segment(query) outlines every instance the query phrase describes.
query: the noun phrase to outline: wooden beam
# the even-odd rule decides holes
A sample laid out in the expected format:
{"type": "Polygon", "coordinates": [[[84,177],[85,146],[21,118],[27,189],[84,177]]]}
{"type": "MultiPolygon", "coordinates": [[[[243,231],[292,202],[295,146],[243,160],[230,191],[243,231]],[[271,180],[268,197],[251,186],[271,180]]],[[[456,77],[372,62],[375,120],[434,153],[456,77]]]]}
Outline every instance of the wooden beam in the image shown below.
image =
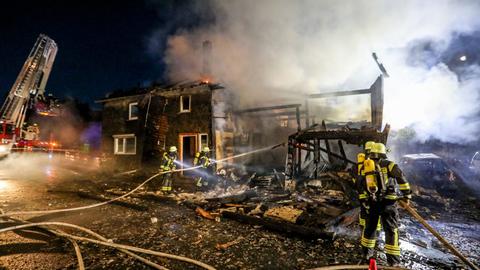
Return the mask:
{"type": "Polygon", "coordinates": [[[237,114],[250,113],[264,111],[274,110],[287,109],[297,108],[297,109],[303,105],[299,104],[289,104],[287,105],[282,105],[266,107],[260,107],[247,109],[235,111],[233,112],[237,114]]]}
{"type": "Polygon", "coordinates": [[[301,129],[300,116],[300,111],[298,106],[296,109],[296,117],[297,127],[297,131],[299,131],[300,133],[301,129]]]}
{"type": "MultiPolygon", "coordinates": [[[[335,153],[330,151],[330,155],[334,157],[345,161],[346,162],[353,164],[357,164],[356,163],[352,161],[347,158],[335,153]]],[[[294,147],[294,148],[303,150],[308,151],[314,152],[316,150],[313,148],[307,147],[299,145],[295,146],[294,147]]],[[[323,152],[328,153],[328,150],[320,146],[318,146],[318,149],[323,152]]],[[[297,151],[299,151],[298,149],[297,151]]]]}
{"type": "Polygon", "coordinates": [[[232,212],[224,211],[222,213],[222,217],[240,221],[240,222],[252,225],[260,225],[266,229],[275,231],[285,233],[289,235],[295,235],[303,238],[310,239],[333,239],[333,232],[327,232],[316,227],[311,227],[303,226],[292,223],[286,221],[282,221],[271,218],[260,218],[241,214],[232,212]]]}
{"type": "Polygon", "coordinates": [[[312,94],[307,97],[311,99],[318,98],[326,98],[343,96],[347,96],[358,95],[369,94],[371,93],[371,89],[362,89],[358,90],[344,91],[328,92],[326,93],[312,94]]]}
{"type": "Polygon", "coordinates": [[[343,142],[340,140],[338,140],[338,144],[340,151],[341,154],[344,160],[344,165],[346,166],[348,165],[347,158],[343,145],[343,142]]]}
{"type": "Polygon", "coordinates": [[[301,142],[315,139],[330,140],[343,140],[350,144],[355,144],[360,145],[370,140],[379,141],[384,141],[383,137],[385,136],[384,134],[375,130],[350,130],[346,131],[342,130],[330,130],[326,131],[322,130],[320,131],[311,131],[300,134],[294,138],[301,142]]]}
{"type": "Polygon", "coordinates": [[[371,122],[373,127],[380,131],[382,127],[383,115],[384,98],[383,93],[383,77],[380,75],[377,79],[372,85],[370,89],[371,89],[371,122]]]}

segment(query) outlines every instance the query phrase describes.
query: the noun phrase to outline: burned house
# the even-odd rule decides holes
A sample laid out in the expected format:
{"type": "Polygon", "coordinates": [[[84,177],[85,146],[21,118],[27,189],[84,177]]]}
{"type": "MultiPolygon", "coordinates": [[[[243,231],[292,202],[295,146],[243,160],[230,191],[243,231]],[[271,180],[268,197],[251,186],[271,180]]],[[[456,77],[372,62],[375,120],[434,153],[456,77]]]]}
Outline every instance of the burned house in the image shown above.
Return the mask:
{"type": "Polygon", "coordinates": [[[189,82],[161,87],[156,86],[120,93],[116,93],[96,102],[103,104],[102,137],[102,150],[111,157],[115,166],[124,168],[157,167],[161,159],[162,153],[171,146],[177,146],[179,155],[179,161],[186,166],[191,166],[195,153],[205,146],[209,146],[213,151],[212,156],[218,159],[233,154],[233,144],[231,128],[229,117],[229,106],[226,102],[226,89],[218,85],[201,82],[189,82]]]}
{"type": "Polygon", "coordinates": [[[263,169],[284,168],[287,178],[316,178],[323,169],[330,168],[345,169],[350,165],[356,163],[355,156],[360,151],[359,147],[367,141],[372,140],[386,143],[390,127],[386,124],[383,130],[383,76],[379,76],[369,88],[354,90],[327,92],[316,94],[305,95],[306,99],[299,102],[280,105],[251,108],[234,111],[234,121],[237,132],[235,139],[235,149],[256,149],[288,141],[288,149],[280,148],[257,155],[250,160],[249,164],[262,164],[263,169]],[[341,121],[334,119],[339,112],[335,108],[343,108],[336,103],[343,98],[353,98],[353,104],[361,110],[364,119],[353,121],[341,121]],[[317,100],[326,100],[329,102],[317,104],[317,100]]]}

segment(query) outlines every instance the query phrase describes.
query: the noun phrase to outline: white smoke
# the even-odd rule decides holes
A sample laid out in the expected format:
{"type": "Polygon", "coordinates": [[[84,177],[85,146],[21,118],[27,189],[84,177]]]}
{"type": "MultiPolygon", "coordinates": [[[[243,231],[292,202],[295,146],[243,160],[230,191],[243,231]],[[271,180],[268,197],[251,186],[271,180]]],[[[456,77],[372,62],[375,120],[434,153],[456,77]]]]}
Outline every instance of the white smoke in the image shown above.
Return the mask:
{"type": "MultiPolygon", "coordinates": [[[[414,127],[421,140],[433,137],[444,140],[457,141],[473,140],[479,129],[478,122],[473,120],[478,115],[479,69],[476,65],[469,67],[470,76],[462,80],[443,63],[434,58],[448,47],[454,35],[471,33],[480,27],[480,1],[437,0],[399,1],[376,0],[336,1],[243,0],[231,1],[213,0],[206,5],[215,16],[215,24],[191,30],[180,30],[168,39],[167,50],[163,56],[168,67],[168,75],[172,80],[197,79],[201,73],[201,42],[207,39],[213,42],[211,66],[215,80],[222,82],[239,96],[242,106],[249,106],[270,103],[291,103],[295,100],[303,100],[305,94],[329,91],[368,88],[379,74],[379,70],[371,58],[371,53],[376,52],[382,59],[391,77],[385,80],[385,102],[384,119],[396,130],[407,126],[414,127]],[[412,48],[424,40],[433,44],[432,54],[412,54],[412,48]],[[433,64],[421,64],[433,60],[433,64]]],[[[342,103],[330,102],[339,118],[354,120],[359,115],[364,116],[369,114],[357,106],[369,104],[358,99],[351,99],[342,103]],[[356,113],[349,113],[349,108],[356,108],[356,113]]]]}

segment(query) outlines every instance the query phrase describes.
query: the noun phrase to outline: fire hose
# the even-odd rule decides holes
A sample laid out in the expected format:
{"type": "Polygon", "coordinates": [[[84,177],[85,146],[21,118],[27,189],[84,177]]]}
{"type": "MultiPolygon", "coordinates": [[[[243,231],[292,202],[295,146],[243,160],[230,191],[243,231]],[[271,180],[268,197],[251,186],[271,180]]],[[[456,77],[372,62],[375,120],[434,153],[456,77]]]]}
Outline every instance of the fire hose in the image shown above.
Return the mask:
{"type": "MultiPolygon", "coordinates": [[[[60,226],[72,228],[79,230],[94,236],[102,240],[97,240],[89,238],[77,236],[69,234],[62,232],[57,232],[58,235],[71,239],[79,241],[91,242],[96,244],[116,248],[122,250],[134,251],[136,252],[158,256],[181,261],[197,265],[205,269],[211,270],[215,270],[215,268],[209,265],[196,260],[191,259],[186,257],[151,250],[120,244],[116,244],[112,242],[100,235],[86,228],[73,224],[61,222],[40,222],[36,223],[31,223],[8,227],[9,228],[0,229],[0,233],[32,227],[45,226],[60,226]]],[[[167,269],[162,267],[159,269],[167,269]]]]}
{"type": "MultiPolygon", "coordinates": [[[[27,215],[50,214],[55,213],[75,211],[84,210],[101,206],[106,205],[113,202],[124,198],[129,196],[149,182],[155,178],[163,174],[170,173],[188,171],[197,169],[202,167],[201,165],[193,167],[162,172],[160,172],[150,177],[138,186],[127,193],[123,195],[104,202],[78,207],[71,208],[57,209],[48,210],[28,211],[21,211],[1,213],[0,217],[6,217],[14,215],[27,215]]],[[[258,149],[244,153],[229,157],[224,158],[219,160],[212,161],[212,163],[222,163],[226,161],[249,155],[260,152],[269,150],[274,149],[281,146],[286,143],[282,143],[271,146],[258,149]]]]}
{"type": "MultiPolygon", "coordinates": [[[[135,254],[127,250],[121,249],[117,249],[120,251],[146,264],[156,269],[163,270],[168,270],[168,269],[153,262],[135,254]]],[[[76,241],[71,238],[67,238],[72,244],[74,248],[76,254],[79,267],[79,270],[85,270],[83,259],[80,248],[76,241]]],[[[84,228],[81,230],[103,241],[108,242],[108,239],[86,228],[84,228]]],[[[68,234],[60,230],[55,230],[44,228],[46,230],[57,236],[61,237],[68,234]]],[[[14,221],[25,224],[33,224],[29,222],[19,219],[8,217],[8,219],[14,221]]],[[[1,213],[1,208],[0,211],[1,213]]]]}
{"type": "MultiPolygon", "coordinates": [[[[369,265],[331,265],[329,266],[325,266],[309,269],[310,270],[337,270],[356,269],[365,269],[370,270],[369,265]]],[[[385,266],[381,266],[379,265],[377,269],[382,270],[407,270],[406,268],[396,267],[385,266]]]]}
{"type": "Polygon", "coordinates": [[[399,202],[402,207],[413,217],[419,222],[429,231],[447,248],[455,255],[459,258],[466,264],[475,270],[480,270],[480,268],[479,268],[470,261],[460,252],[451,244],[444,238],[432,227],[418,214],[418,212],[409,205],[403,201],[400,200],[399,202]]]}
{"type": "MultiPolygon", "coordinates": [[[[80,270],[84,269],[83,259],[78,245],[75,240],[91,242],[97,244],[116,248],[125,253],[157,269],[167,270],[166,268],[145,259],[129,251],[130,250],[142,253],[154,255],[183,261],[195,264],[209,270],[216,269],[204,263],[186,257],[169,254],[130,246],[111,243],[104,237],[88,229],[73,224],[57,222],[43,222],[39,223],[32,223],[9,227],[0,230],[0,233],[23,228],[45,225],[54,225],[70,227],[78,229],[96,237],[102,241],[71,235],[60,231],[48,230],[58,236],[63,236],[69,239],[73,244],[78,261],[80,270]]],[[[157,173],[146,180],[138,186],[127,193],[123,195],[104,202],[80,207],[50,210],[28,211],[21,211],[4,213],[0,208],[0,217],[7,218],[21,222],[25,221],[11,218],[12,215],[27,215],[46,214],[84,210],[105,205],[126,197],[130,195],[155,178],[166,173],[178,172],[194,170],[202,166],[196,166],[188,168],[157,173]]],[[[264,151],[274,149],[285,144],[283,143],[255,150],[211,162],[214,163],[219,163],[245,156],[264,151]]]]}

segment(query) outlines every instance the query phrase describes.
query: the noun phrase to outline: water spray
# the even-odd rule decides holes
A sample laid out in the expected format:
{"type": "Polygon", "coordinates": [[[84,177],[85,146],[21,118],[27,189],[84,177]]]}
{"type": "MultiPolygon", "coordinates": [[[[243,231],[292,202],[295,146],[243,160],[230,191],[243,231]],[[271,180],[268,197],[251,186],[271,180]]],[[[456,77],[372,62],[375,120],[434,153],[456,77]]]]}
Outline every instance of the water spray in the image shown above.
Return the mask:
{"type": "MultiPolygon", "coordinates": [[[[56,213],[65,212],[77,211],[89,209],[109,204],[129,196],[141,188],[146,184],[155,178],[161,175],[168,173],[188,171],[194,170],[203,167],[201,166],[194,166],[188,168],[172,170],[170,171],[160,172],[150,177],[143,182],[139,185],[127,193],[123,195],[104,202],[83,206],[71,208],[57,209],[48,210],[26,211],[16,211],[4,213],[1,214],[0,217],[16,216],[21,215],[39,215],[56,213]]],[[[286,144],[282,143],[271,146],[258,149],[228,157],[215,161],[216,164],[235,159],[241,157],[257,153],[274,149],[286,144]]]]}

